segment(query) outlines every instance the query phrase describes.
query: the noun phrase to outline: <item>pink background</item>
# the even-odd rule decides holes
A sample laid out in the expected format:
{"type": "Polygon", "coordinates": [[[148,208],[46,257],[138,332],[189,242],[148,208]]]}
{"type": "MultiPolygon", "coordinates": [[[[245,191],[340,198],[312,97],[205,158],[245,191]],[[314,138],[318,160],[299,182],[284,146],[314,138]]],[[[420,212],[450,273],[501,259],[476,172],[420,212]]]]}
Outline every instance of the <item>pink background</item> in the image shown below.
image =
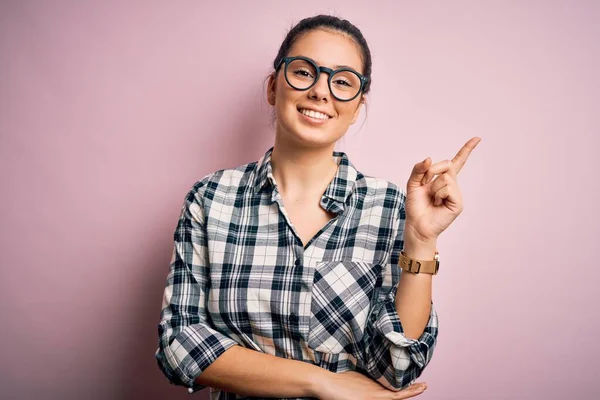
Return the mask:
{"type": "Polygon", "coordinates": [[[186,389],[169,385],[155,364],[156,328],[177,216],[185,194],[195,181],[209,172],[257,160],[274,141],[262,85],[288,27],[303,17],[326,11],[349,19],[362,29],[373,51],[374,81],[366,123],[364,115],[338,145],[363,173],[386,178],[404,186],[413,164],[430,155],[434,161],[450,158],[472,135],[484,138],[459,176],[466,210],[440,238],[441,272],[435,279],[434,295],[441,326],[437,352],[422,378],[430,387],[419,399],[598,399],[597,379],[600,371],[598,291],[599,188],[600,68],[600,3],[592,1],[538,1],[370,2],[345,0],[336,2],[214,2],[22,1],[0,4],[0,70],[1,284],[0,397],[27,399],[187,399],[186,389]]]}

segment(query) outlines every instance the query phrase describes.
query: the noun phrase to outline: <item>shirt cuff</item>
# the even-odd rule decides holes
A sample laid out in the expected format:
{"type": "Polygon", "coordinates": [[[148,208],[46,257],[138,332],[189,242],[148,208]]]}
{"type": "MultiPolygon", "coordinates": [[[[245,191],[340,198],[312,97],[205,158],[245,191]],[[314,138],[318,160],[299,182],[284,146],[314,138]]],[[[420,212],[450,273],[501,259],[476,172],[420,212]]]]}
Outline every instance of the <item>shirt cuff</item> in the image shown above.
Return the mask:
{"type": "Polygon", "coordinates": [[[188,386],[188,392],[192,393],[205,388],[208,386],[197,384],[195,381],[199,375],[221,355],[227,350],[238,343],[232,339],[204,324],[201,323],[187,326],[178,334],[175,337],[171,344],[165,347],[165,357],[173,372],[184,385],[188,386]]]}
{"type": "Polygon", "coordinates": [[[438,321],[437,314],[432,301],[429,319],[426,327],[421,336],[417,339],[412,339],[405,336],[403,328],[396,309],[395,302],[394,291],[391,291],[382,303],[375,305],[374,315],[375,319],[374,324],[375,331],[393,345],[390,349],[394,365],[397,369],[404,370],[408,369],[411,359],[421,370],[425,367],[431,359],[438,332],[438,321]]]}

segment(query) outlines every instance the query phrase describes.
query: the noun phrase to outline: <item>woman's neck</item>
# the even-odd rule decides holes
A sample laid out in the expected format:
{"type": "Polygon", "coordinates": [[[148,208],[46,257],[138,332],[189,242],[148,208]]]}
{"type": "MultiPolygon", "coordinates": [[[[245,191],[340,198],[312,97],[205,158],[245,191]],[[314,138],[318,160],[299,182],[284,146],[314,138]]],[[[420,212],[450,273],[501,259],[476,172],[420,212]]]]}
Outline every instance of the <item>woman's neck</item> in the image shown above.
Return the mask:
{"type": "Polygon", "coordinates": [[[299,147],[276,138],[273,151],[271,157],[273,172],[279,191],[284,195],[288,194],[294,197],[305,197],[320,196],[325,190],[337,172],[338,166],[332,157],[335,144],[325,147],[314,148],[310,147],[299,147]]]}

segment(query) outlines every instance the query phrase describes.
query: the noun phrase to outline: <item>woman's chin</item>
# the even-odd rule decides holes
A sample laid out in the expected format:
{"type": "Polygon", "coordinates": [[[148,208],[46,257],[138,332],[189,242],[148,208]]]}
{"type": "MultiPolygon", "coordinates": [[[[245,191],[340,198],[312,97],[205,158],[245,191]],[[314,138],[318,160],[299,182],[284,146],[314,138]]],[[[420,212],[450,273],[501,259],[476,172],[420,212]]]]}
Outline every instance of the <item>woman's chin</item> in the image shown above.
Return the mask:
{"type": "MultiPolygon", "coordinates": [[[[305,147],[323,147],[332,145],[339,139],[338,135],[332,131],[333,123],[332,125],[333,120],[329,120],[324,124],[318,125],[308,124],[298,119],[294,120],[292,119],[289,124],[281,123],[278,128],[283,139],[305,147]]],[[[304,117],[304,115],[297,113],[302,117],[304,117]]]]}
{"type": "Polygon", "coordinates": [[[293,130],[288,132],[284,135],[291,141],[299,145],[306,147],[322,147],[330,145],[336,141],[330,135],[324,134],[327,132],[308,129],[303,129],[301,130],[293,130]]]}

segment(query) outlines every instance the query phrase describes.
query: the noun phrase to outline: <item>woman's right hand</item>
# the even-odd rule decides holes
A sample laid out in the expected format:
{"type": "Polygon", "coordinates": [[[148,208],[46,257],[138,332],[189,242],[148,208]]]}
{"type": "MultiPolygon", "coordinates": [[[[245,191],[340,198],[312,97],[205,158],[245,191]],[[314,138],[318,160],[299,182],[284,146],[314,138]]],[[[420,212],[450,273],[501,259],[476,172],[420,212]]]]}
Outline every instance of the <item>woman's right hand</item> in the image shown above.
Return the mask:
{"type": "Polygon", "coordinates": [[[367,400],[390,399],[405,399],[420,395],[427,388],[426,384],[422,382],[411,385],[406,388],[399,391],[394,391],[386,389],[374,380],[356,371],[348,371],[340,373],[331,373],[328,377],[318,389],[317,398],[323,400],[367,400]]]}

